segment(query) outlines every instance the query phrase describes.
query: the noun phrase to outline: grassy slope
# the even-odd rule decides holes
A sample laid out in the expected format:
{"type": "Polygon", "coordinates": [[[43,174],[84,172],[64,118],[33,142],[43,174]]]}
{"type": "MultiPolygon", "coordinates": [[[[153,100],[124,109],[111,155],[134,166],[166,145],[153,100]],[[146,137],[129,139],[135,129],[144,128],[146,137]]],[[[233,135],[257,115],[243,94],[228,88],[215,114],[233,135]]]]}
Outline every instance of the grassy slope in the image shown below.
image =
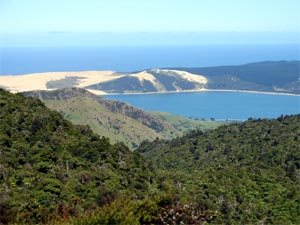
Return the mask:
{"type": "Polygon", "coordinates": [[[89,125],[93,131],[103,136],[109,137],[113,143],[119,142],[123,142],[133,149],[143,141],[148,140],[152,141],[157,138],[162,139],[170,139],[176,137],[181,136],[188,131],[195,129],[205,130],[209,129],[213,129],[222,124],[222,122],[204,121],[198,121],[166,113],[149,113],[133,107],[128,104],[105,99],[90,93],[83,89],[72,88],[48,92],[46,91],[29,92],[23,94],[41,99],[50,108],[59,112],[67,119],[78,125],[89,125]]]}
{"type": "Polygon", "coordinates": [[[204,121],[191,119],[176,115],[164,112],[151,112],[151,114],[165,121],[166,121],[172,125],[178,130],[184,133],[186,133],[192,130],[199,130],[203,131],[212,129],[216,129],[218,127],[222,125],[227,124],[226,122],[218,121],[204,121]]]}
{"type": "Polygon", "coordinates": [[[70,120],[74,123],[80,125],[89,125],[93,130],[95,132],[103,136],[111,138],[112,143],[123,142],[131,148],[134,148],[140,144],[143,140],[153,140],[157,138],[162,139],[170,139],[183,134],[174,128],[171,124],[153,116],[149,113],[122,102],[108,100],[93,94],[83,89],[75,88],[67,88],[53,91],[40,91],[24,92],[23,95],[41,99],[50,108],[60,112],[65,118],[70,120]]]}
{"type": "Polygon", "coordinates": [[[75,98],[60,100],[44,100],[45,104],[50,108],[59,112],[67,119],[68,119],[75,124],[82,125],[89,125],[93,131],[103,136],[109,137],[113,143],[119,142],[123,142],[132,148],[138,146],[142,141],[147,140],[151,141],[157,138],[162,139],[168,139],[180,136],[192,130],[205,130],[214,129],[227,122],[211,121],[202,121],[190,119],[176,115],[163,112],[151,112],[150,114],[159,119],[160,119],[173,126],[178,131],[175,133],[166,129],[159,133],[152,129],[142,124],[138,121],[121,113],[112,112],[102,105],[87,97],[77,97],[75,98]]]}
{"type": "Polygon", "coordinates": [[[87,97],[76,97],[72,98],[63,100],[46,100],[45,102],[46,106],[59,112],[67,119],[76,124],[85,124],[90,126],[93,130],[95,132],[103,136],[109,137],[112,142],[123,142],[132,147],[136,146],[143,140],[153,140],[157,138],[170,138],[173,136],[170,132],[166,131],[162,133],[158,133],[154,130],[142,124],[136,120],[120,113],[112,112],[103,106],[92,99],[87,97]]]}

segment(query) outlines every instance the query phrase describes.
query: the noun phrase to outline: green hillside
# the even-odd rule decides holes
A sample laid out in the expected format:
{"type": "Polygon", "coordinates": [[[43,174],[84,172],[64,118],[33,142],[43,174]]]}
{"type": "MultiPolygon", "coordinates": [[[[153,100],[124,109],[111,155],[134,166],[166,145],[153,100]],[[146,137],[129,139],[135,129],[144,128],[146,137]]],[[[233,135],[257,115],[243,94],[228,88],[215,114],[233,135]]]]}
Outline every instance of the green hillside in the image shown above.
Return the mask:
{"type": "Polygon", "coordinates": [[[177,138],[171,141],[158,140],[152,143],[146,142],[141,145],[137,151],[143,155],[149,165],[154,167],[177,188],[178,198],[182,201],[193,202],[203,210],[211,209],[218,215],[212,224],[300,224],[300,115],[282,117],[272,120],[250,120],[244,123],[234,124],[223,126],[207,132],[195,131],[181,138],[177,138]]]}
{"type": "Polygon", "coordinates": [[[183,134],[170,124],[142,110],[135,108],[128,104],[120,102],[108,100],[90,93],[84,89],[72,88],[68,89],[62,89],[54,91],[45,91],[27,92],[23,94],[29,96],[41,99],[46,105],[48,107],[61,113],[65,118],[78,125],[89,125],[93,131],[99,134],[110,138],[113,143],[123,142],[132,148],[136,147],[144,140],[153,140],[157,138],[169,139],[183,134]]]}
{"type": "Polygon", "coordinates": [[[133,148],[138,146],[142,140],[153,140],[157,138],[167,138],[169,139],[176,136],[175,129],[173,135],[166,129],[163,131],[159,132],[147,126],[142,124],[137,120],[122,114],[122,113],[113,112],[109,110],[101,104],[97,104],[93,99],[86,97],[74,97],[76,98],[67,99],[62,101],[52,100],[48,100],[44,102],[48,107],[57,111],[61,113],[67,119],[71,121],[75,124],[85,124],[90,126],[93,131],[97,133],[105,136],[110,138],[114,143],[119,142],[124,142],[129,146],[133,148]]]}

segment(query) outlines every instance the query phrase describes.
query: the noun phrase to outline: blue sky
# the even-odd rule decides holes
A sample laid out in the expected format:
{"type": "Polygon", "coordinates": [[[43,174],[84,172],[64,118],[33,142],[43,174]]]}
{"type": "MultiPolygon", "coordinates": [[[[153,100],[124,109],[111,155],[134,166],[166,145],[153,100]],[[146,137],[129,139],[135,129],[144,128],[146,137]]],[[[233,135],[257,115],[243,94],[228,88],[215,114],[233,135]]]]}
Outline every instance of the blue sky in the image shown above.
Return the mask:
{"type": "MultiPolygon", "coordinates": [[[[295,43],[299,40],[300,26],[300,0],[194,0],[0,0],[0,32],[2,45],[27,44],[33,44],[32,38],[39,36],[38,43],[48,45],[52,43],[63,44],[69,37],[74,37],[72,44],[84,40],[97,42],[97,40],[87,39],[90,33],[99,33],[113,35],[107,37],[101,36],[100,40],[109,43],[114,43],[113,34],[123,37],[123,41],[129,40],[133,43],[141,38],[147,42],[152,40],[142,37],[155,37],[159,33],[165,33],[166,39],[176,33],[175,40],[197,41],[203,33],[209,34],[204,41],[209,42],[215,33],[221,33],[229,42],[232,36],[237,40],[241,38],[246,41],[249,33],[258,34],[253,39],[267,41],[274,34],[275,40],[282,40],[295,43]],[[183,38],[181,34],[189,34],[194,37],[183,38]],[[139,33],[139,38],[134,34],[139,33]],[[263,33],[267,34],[265,38],[263,33]]],[[[157,38],[157,42],[164,41],[157,38]]]]}

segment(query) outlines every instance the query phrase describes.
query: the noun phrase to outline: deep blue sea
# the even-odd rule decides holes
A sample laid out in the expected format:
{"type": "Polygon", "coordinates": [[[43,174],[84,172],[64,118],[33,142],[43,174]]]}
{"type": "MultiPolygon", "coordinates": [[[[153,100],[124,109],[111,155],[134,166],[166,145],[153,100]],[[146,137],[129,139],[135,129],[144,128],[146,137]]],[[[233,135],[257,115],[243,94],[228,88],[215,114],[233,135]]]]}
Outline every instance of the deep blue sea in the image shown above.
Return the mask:
{"type": "Polygon", "coordinates": [[[210,120],[208,119],[223,120],[246,120],[251,117],[254,118],[276,118],[281,115],[292,114],[300,114],[300,96],[275,95],[271,94],[245,93],[241,92],[193,92],[189,93],[180,93],[158,94],[114,95],[102,96],[109,99],[130,103],[133,106],[149,111],[162,111],[193,118],[210,120]]]}
{"type": "Polygon", "coordinates": [[[0,48],[0,75],[13,75],[40,72],[67,71],[102,70],[113,70],[121,72],[131,72],[151,68],[176,67],[199,67],[225,65],[235,65],[259,61],[276,60],[299,60],[299,46],[294,44],[289,45],[208,45],[186,46],[143,46],[93,47],[67,47],[45,48],[41,47],[13,48],[0,48]]]}
{"type": "MultiPolygon", "coordinates": [[[[198,45],[196,46],[160,46],[86,47],[68,47],[46,48],[39,47],[29,48],[0,48],[0,75],[14,75],[39,72],[62,71],[107,70],[114,70],[120,72],[131,72],[151,68],[178,67],[198,67],[228,65],[236,65],[260,61],[279,60],[299,60],[299,45],[198,45]]],[[[283,114],[299,113],[299,97],[291,96],[222,92],[209,92],[205,93],[156,94],[152,95],[132,95],[106,96],[109,98],[128,102],[135,106],[148,110],[164,111],[188,117],[209,119],[212,118],[219,120],[233,119],[234,120],[244,120],[250,117],[257,118],[270,118],[277,117],[283,114]]]]}

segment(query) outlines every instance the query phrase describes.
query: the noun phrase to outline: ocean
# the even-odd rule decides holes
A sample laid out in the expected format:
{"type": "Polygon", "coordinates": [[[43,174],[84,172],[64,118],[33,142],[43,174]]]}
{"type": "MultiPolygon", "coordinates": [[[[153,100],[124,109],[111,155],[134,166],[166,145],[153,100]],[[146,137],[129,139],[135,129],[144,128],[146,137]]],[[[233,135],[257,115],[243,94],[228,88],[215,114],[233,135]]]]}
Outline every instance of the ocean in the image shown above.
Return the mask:
{"type": "Polygon", "coordinates": [[[249,118],[276,118],[282,115],[293,114],[300,114],[300,96],[295,96],[272,94],[251,93],[241,92],[218,92],[199,92],[156,94],[136,94],[110,95],[102,96],[108,99],[122,101],[147,111],[161,111],[179,115],[189,118],[211,120],[232,120],[243,121],[249,118]]]}
{"type": "Polygon", "coordinates": [[[299,46],[294,44],[288,45],[207,45],[185,46],[137,46],[99,47],[59,47],[53,48],[39,47],[7,48],[0,48],[0,75],[13,75],[42,72],[69,71],[102,70],[112,70],[120,72],[129,72],[138,71],[150,68],[181,67],[200,67],[226,65],[236,65],[260,61],[293,60],[299,60],[299,46]]]}
{"type": "MultiPolygon", "coordinates": [[[[94,47],[68,47],[46,48],[39,47],[15,48],[0,48],[0,75],[13,75],[43,72],[66,71],[107,70],[112,70],[120,72],[132,72],[152,68],[181,67],[200,67],[226,65],[236,65],[261,61],[292,60],[299,60],[299,45],[207,45],[185,46],[142,46],[94,47]]],[[[263,94],[243,93],[221,92],[209,92],[205,93],[191,93],[140,95],[127,95],[105,96],[108,98],[128,102],[135,106],[139,107],[146,110],[157,111],[164,111],[188,117],[201,119],[232,120],[245,120],[250,117],[257,118],[273,118],[285,114],[299,113],[299,96],[267,95],[263,94]]]]}

